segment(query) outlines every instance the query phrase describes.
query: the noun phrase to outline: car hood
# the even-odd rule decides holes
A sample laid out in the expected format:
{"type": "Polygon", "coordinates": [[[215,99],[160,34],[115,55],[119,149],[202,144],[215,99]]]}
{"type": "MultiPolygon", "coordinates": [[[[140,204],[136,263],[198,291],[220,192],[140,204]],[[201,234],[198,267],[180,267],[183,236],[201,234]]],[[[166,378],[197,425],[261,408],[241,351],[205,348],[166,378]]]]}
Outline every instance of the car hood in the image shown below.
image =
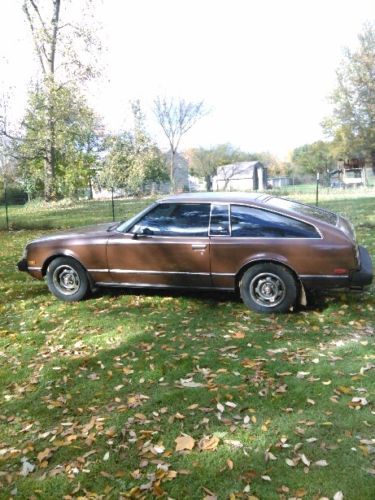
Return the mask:
{"type": "Polygon", "coordinates": [[[32,243],[39,243],[58,240],[63,239],[76,239],[93,238],[108,237],[108,229],[117,225],[116,223],[112,222],[110,223],[106,223],[88,226],[76,228],[73,228],[68,230],[60,231],[57,233],[46,235],[32,241],[32,243]]]}

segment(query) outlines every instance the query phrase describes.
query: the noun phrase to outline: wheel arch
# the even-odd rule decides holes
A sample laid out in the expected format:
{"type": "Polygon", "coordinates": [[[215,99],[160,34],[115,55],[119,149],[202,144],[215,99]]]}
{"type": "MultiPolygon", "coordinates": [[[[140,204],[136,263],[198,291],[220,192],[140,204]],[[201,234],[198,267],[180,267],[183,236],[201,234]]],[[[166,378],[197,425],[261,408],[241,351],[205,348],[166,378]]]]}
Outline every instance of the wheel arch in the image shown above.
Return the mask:
{"type": "Polygon", "coordinates": [[[295,279],[300,290],[302,286],[302,283],[300,278],[295,270],[288,264],[277,259],[273,258],[258,258],[245,263],[237,273],[235,277],[235,285],[236,291],[238,291],[240,282],[245,272],[252,267],[258,264],[265,264],[270,263],[278,265],[285,268],[290,271],[295,279]]]}
{"type": "Polygon", "coordinates": [[[42,276],[45,277],[46,275],[49,264],[54,260],[61,257],[69,258],[77,262],[86,272],[89,276],[89,274],[86,268],[79,259],[69,253],[61,251],[49,256],[44,262],[41,270],[42,272],[42,276]]]}

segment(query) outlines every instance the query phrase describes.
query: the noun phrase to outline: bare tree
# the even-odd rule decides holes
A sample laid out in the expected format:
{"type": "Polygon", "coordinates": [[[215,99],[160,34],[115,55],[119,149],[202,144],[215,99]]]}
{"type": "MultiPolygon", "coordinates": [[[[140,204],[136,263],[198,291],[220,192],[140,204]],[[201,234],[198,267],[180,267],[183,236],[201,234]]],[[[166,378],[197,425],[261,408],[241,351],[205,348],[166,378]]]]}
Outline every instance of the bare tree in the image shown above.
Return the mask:
{"type": "Polygon", "coordinates": [[[176,100],[172,98],[157,97],[154,102],[154,113],[159,124],[168,140],[170,148],[170,174],[171,190],[175,190],[175,160],[182,136],[186,134],[200,118],[206,114],[204,107],[203,101],[197,102],[190,102],[183,99],[176,100]]]}

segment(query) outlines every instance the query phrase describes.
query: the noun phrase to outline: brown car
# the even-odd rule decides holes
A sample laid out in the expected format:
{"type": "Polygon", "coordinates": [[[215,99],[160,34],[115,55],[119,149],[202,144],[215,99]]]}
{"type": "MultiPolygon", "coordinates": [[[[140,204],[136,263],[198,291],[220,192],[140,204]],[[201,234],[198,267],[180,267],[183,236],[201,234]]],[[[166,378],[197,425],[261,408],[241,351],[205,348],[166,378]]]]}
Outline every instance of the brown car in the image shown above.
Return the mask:
{"type": "Polygon", "coordinates": [[[24,256],[17,266],[39,280],[46,276],[49,289],[58,298],[66,301],[81,300],[95,287],[173,287],[200,289],[238,290],[245,304],[257,312],[283,312],[289,310],[307,290],[333,288],[361,289],[372,282],[372,266],[370,257],[366,249],[357,245],[353,228],[347,220],[329,211],[264,194],[234,193],[196,193],[167,197],[153,204],[128,221],[72,230],[35,240],[26,246],[24,256]]]}

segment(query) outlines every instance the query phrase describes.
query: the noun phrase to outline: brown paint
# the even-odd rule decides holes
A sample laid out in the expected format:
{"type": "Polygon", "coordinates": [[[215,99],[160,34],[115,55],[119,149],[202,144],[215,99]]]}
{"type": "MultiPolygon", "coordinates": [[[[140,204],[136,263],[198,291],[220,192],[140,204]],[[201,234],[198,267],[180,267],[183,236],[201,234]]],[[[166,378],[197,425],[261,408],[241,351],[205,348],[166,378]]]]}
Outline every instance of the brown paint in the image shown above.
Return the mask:
{"type": "Polygon", "coordinates": [[[177,236],[173,237],[152,235],[135,238],[129,233],[120,233],[114,227],[108,231],[112,224],[103,224],[92,227],[67,231],[33,241],[27,247],[28,272],[37,279],[43,279],[49,262],[57,256],[69,256],[80,262],[90,275],[93,283],[116,285],[191,287],[235,289],[240,273],[254,262],[274,261],[290,268],[308,288],[326,288],[350,285],[350,274],[359,268],[355,255],[355,242],[338,228],[312,217],[292,214],[286,210],[276,210],[267,205],[268,195],[228,193],[197,193],[166,198],[160,202],[187,203],[241,204],[263,208],[287,215],[314,225],[321,234],[321,238],[262,238],[219,236],[196,237],[177,236]],[[335,276],[337,268],[349,270],[346,275],[335,276]]]}

